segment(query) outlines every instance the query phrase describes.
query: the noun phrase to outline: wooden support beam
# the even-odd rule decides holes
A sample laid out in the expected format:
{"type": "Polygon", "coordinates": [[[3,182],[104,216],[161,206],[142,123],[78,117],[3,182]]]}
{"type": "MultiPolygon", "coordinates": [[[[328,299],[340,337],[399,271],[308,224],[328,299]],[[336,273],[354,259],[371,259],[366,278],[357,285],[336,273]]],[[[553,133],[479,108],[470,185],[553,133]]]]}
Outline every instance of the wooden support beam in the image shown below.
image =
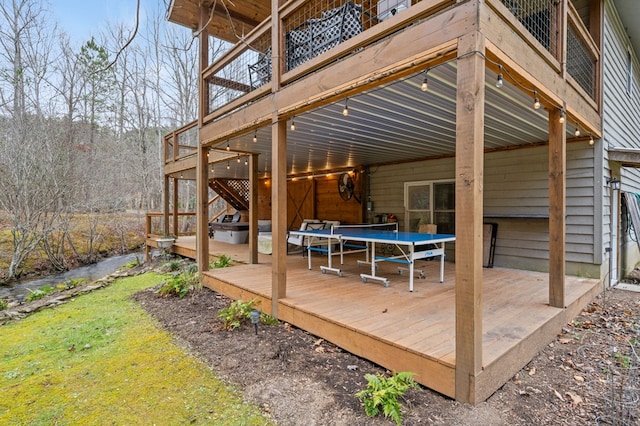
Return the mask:
{"type": "Polygon", "coordinates": [[[172,204],[173,202],[172,215],[172,224],[173,234],[178,238],[179,230],[179,214],[178,216],[179,208],[179,178],[173,178],[173,197],[172,204]]]}
{"type": "Polygon", "coordinates": [[[485,46],[484,37],[479,31],[461,37],[458,42],[456,120],[456,252],[455,256],[456,272],[456,365],[455,396],[458,401],[474,404],[476,400],[476,376],[482,372],[482,306],[483,202],[484,132],[485,76],[485,62],[484,58],[485,46]],[[469,55],[470,51],[479,53],[469,55]]]}
{"type": "Polygon", "coordinates": [[[249,263],[252,264],[258,264],[258,187],[259,183],[258,176],[258,154],[254,154],[249,157],[249,210],[249,263]]]}
{"type": "Polygon", "coordinates": [[[287,243],[286,239],[287,231],[287,166],[286,143],[286,120],[277,121],[274,114],[274,123],[272,127],[272,315],[277,319],[278,300],[286,296],[286,271],[287,243]]]}
{"type": "MultiPolygon", "coordinates": [[[[199,271],[204,271],[208,270],[209,256],[208,200],[208,148],[203,147],[201,138],[198,144],[196,171],[196,252],[197,257],[196,261],[199,271]]],[[[199,75],[208,67],[209,44],[209,36],[206,26],[209,15],[209,9],[203,4],[200,8],[200,26],[203,30],[199,33],[199,75]]],[[[199,121],[198,126],[200,131],[203,125],[203,118],[208,112],[208,86],[201,77],[199,80],[199,106],[198,113],[199,121]]],[[[201,131],[197,132],[201,135],[201,131]]]]}
{"type": "Polygon", "coordinates": [[[169,210],[170,206],[169,199],[170,193],[169,188],[170,184],[170,180],[169,176],[165,175],[163,183],[163,231],[164,235],[169,235],[169,210]]]}
{"type": "Polygon", "coordinates": [[[554,307],[565,308],[565,254],[566,237],[565,232],[566,224],[566,123],[558,122],[562,112],[558,109],[552,109],[549,113],[549,304],[554,307]]]}

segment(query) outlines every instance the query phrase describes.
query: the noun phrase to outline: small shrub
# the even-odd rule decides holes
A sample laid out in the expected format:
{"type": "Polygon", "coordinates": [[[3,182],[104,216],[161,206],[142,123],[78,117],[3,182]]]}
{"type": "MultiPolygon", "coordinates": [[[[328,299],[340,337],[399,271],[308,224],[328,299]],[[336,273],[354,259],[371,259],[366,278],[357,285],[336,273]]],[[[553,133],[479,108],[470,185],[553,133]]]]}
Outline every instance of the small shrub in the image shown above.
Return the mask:
{"type": "Polygon", "coordinates": [[[177,296],[181,298],[185,297],[190,291],[200,288],[201,284],[199,274],[184,272],[175,274],[161,285],[157,292],[159,294],[164,297],[173,296],[177,296]]]}
{"type": "Polygon", "coordinates": [[[385,417],[390,418],[395,421],[397,425],[402,425],[402,416],[401,405],[398,398],[411,388],[419,387],[412,377],[414,373],[406,372],[399,372],[388,378],[381,375],[366,374],[367,384],[367,389],[360,391],[356,395],[364,404],[366,414],[371,417],[378,415],[381,408],[385,417]]]}
{"type": "Polygon", "coordinates": [[[210,268],[222,268],[231,266],[233,259],[229,256],[225,254],[222,254],[217,260],[210,265],[210,268]]]}
{"type": "Polygon", "coordinates": [[[237,300],[231,303],[229,307],[221,309],[217,316],[223,323],[222,328],[227,331],[231,331],[239,327],[243,320],[249,320],[251,311],[256,308],[256,301],[254,299],[248,302],[244,302],[241,300],[237,300]]]}
{"type": "Polygon", "coordinates": [[[4,299],[0,299],[0,311],[3,310],[7,309],[9,304],[8,300],[4,299]]]}
{"type": "Polygon", "coordinates": [[[261,313],[260,320],[261,323],[267,325],[277,325],[280,323],[277,319],[270,315],[265,313],[261,313]]]}
{"type": "Polygon", "coordinates": [[[89,282],[87,278],[82,277],[80,278],[76,278],[67,280],[62,283],[57,285],[56,289],[62,290],[71,289],[86,283],[89,282]]]}
{"type": "Polygon", "coordinates": [[[121,269],[126,270],[134,268],[141,265],[142,263],[139,257],[137,255],[134,260],[132,260],[121,267],[121,269]]]}
{"type": "Polygon", "coordinates": [[[172,271],[178,271],[181,267],[181,262],[178,260],[174,260],[169,262],[168,262],[163,265],[165,270],[172,271]]]}
{"type": "Polygon", "coordinates": [[[25,298],[25,302],[29,302],[33,301],[38,300],[54,292],[56,288],[49,286],[44,286],[34,290],[28,289],[29,293],[25,298]]]}

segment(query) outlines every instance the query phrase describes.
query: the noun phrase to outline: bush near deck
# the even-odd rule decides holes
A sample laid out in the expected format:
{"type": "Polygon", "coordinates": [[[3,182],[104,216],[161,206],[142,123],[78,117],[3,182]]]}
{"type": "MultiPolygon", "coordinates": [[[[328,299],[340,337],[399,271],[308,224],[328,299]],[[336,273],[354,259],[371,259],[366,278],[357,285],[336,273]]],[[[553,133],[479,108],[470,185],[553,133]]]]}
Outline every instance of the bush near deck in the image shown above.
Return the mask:
{"type": "Polygon", "coordinates": [[[109,287],[80,297],[69,303],[53,309],[42,311],[23,320],[1,327],[2,342],[0,352],[0,424],[171,424],[201,423],[237,425],[269,424],[256,407],[244,403],[237,392],[216,378],[213,372],[173,343],[171,338],[129,297],[136,292],[162,282],[163,276],[150,273],[118,280],[109,287]]]}

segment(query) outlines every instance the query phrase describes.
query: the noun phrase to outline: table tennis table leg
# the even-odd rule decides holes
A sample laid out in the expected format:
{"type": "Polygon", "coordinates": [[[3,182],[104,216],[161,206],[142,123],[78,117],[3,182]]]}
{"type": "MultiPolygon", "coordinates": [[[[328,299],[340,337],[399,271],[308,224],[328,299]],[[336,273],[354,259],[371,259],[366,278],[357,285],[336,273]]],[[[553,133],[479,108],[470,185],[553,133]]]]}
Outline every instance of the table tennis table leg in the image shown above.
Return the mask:
{"type": "Polygon", "coordinates": [[[409,281],[410,279],[410,284],[409,288],[410,292],[413,292],[414,274],[414,247],[412,244],[409,248],[409,270],[410,274],[409,281]]]}
{"type": "Polygon", "coordinates": [[[442,249],[443,251],[440,257],[440,281],[442,284],[444,281],[444,261],[445,257],[444,250],[444,243],[442,243],[442,249]]]}

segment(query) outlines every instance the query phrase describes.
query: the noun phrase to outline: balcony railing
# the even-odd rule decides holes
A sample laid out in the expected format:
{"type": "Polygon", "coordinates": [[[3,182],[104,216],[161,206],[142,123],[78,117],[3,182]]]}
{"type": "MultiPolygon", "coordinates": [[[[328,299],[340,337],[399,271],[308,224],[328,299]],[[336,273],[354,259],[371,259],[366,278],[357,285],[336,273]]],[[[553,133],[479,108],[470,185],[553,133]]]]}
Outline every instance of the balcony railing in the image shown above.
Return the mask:
{"type": "MultiPolygon", "coordinates": [[[[180,212],[178,215],[178,229],[174,229],[173,213],[169,213],[168,228],[169,230],[168,235],[176,236],[195,235],[195,228],[196,212],[180,212]]],[[[160,212],[151,212],[146,214],[146,234],[147,238],[153,238],[160,237],[165,235],[164,213],[160,212]]]]}
{"type": "MultiPolygon", "coordinates": [[[[555,0],[500,0],[524,27],[558,62],[562,62],[562,50],[559,46],[563,30],[562,26],[561,11],[562,3],[555,0]]],[[[599,57],[599,51],[572,3],[568,2],[569,7],[567,13],[567,29],[566,62],[567,72],[590,98],[596,99],[598,78],[597,69],[597,64],[599,57]]]]}
{"type": "MultiPolygon", "coordinates": [[[[291,1],[279,8],[283,51],[279,68],[281,73],[280,84],[284,86],[335,61],[379,40],[425,19],[449,7],[455,7],[456,0],[386,0],[357,2],[341,0],[317,0],[301,2],[291,1]]],[[[512,13],[518,24],[516,30],[560,73],[565,50],[567,71],[577,86],[593,99],[597,98],[599,51],[571,2],[566,13],[562,8],[563,3],[555,0],[486,0],[490,5],[502,4],[500,13],[504,16],[512,13]],[[566,31],[567,46],[563,45],[566,31]]],[[[208,109],[204,115],[205,123],[241,107],[271,92],[272,71],[271,18],[264,21],[206,69],[202,75],[208,87],[208,109]]]]}
{"type": "Polygon", "coordinates": [[[166,135],[164,139],[164,159],[165,163],[185,158],[189,156],[197,154],[198,140],[198,134],[197,121],[194,121],[166,135]]]}

